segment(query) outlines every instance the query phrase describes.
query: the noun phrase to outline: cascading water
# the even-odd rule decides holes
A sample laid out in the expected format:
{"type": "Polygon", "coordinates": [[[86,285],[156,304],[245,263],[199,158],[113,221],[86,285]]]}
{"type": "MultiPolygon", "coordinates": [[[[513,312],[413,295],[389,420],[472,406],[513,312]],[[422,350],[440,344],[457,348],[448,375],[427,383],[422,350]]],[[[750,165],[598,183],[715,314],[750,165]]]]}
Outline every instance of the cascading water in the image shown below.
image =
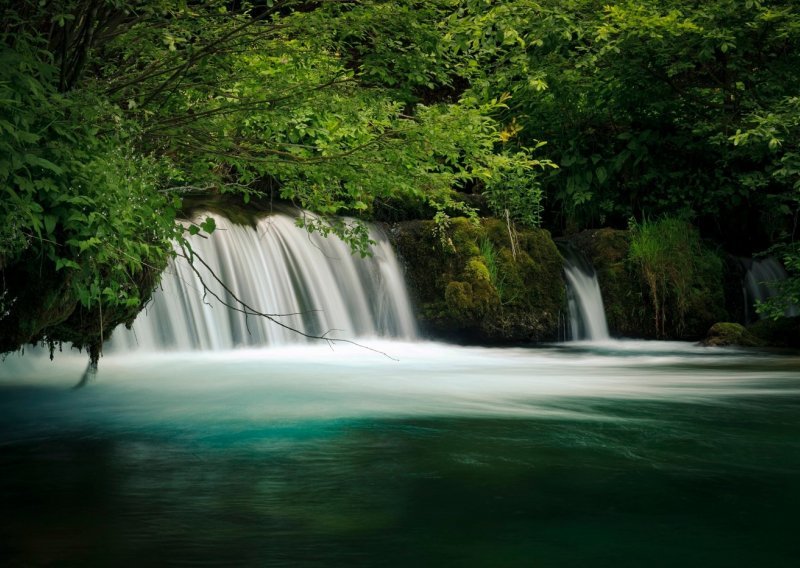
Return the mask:
{"type": "Polygon", "coordinates": [[[564,269],[567,285],[567,293],[570,321],[571,340],[579,340],[603,341],[610,338],[600,289],[596,274],[592,266],[581,256],[575,252],[565,248],[562,252],[565,259],[564,269]]]}
{"type": "MultiPolygon", "coordinates": [[[[213,215],[218,229],[208,238],[192,238],[192,247],[231,292],[253,309],[275,315],[276,320],[307,335],[344,339],[383,337],[414,339],[416,327],[399,265],[385,236],[375,229],[370,229],[370,237],[375,243],[372,257],[362,258],[352,255],[347,245],[335,237],[326,238],[297,227],[290,215],[276,214],[259,220],[255,229],[233,224],[223,217],[213,215]]],[[[201,276],[195,273],[185,259],[179,258],[169,264],[151,304],[135,321],[131,330],[121,328],[116,331],[109,347],[113,351],[148,350],[217,350],[248,346],[275,345],[307,341],[304,336],[259,316],[247,316],[220,303],[215,295],[234,305],[235,300],[199,262],[193,263],[201,276]],[[203,282],[213,294],[204,294],[203,282]]]]}
{"type": "MultiPolygon", "coordinates": [[[[743,279],[743,291],[745,306],[745,320],[749,323],[758,319],[758,315],[755,310],[756,303],[764,301],[778,294],[778,283],[787,278],[787,273],[779,261],[771,257],[760,259],[740,259],[745,270],[745,275],[743,279]]],[[[786,310],[785,316],[791,316],[800,315],[800,311],[796,306],[792,306],[786,310]]]]}

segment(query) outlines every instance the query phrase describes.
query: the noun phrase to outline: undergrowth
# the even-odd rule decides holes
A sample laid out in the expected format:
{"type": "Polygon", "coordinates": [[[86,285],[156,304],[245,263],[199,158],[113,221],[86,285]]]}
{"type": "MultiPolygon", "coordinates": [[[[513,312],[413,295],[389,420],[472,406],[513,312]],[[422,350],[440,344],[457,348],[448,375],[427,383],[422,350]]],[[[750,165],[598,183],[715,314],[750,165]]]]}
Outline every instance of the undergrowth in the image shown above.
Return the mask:
{"type": "Polygon", "coordinates": [[[654,221],[645,219],[639,223],[632,219],[629,224],[631,239],[628,260],[637,267],[649,291],[656,337],[667,337],[672,331],[680,336],[685,328],[690,311],[709,303],[708,290],[713,287],[713,281],[721,277],[722,263],[717,254],[703,246],[698,231],[685,219],[674,217],[664,217],[654,221]]]}

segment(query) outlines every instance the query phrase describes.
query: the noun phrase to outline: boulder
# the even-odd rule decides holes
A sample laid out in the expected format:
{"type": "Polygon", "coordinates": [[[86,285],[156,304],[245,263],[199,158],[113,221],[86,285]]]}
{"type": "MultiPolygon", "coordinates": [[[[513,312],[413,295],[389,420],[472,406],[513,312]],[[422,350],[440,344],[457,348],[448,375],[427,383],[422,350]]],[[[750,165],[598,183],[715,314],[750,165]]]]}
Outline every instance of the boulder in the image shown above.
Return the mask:
{"type": "Polygon", "coordinates": [[[422,330],[431,337],[470,343],[505,344],[558,340],[565,307],[565,290],[563,278],[563,260],[547,230],[510,228],[504,221],[491,218],[482,219],[452,218],[442,225],[431,221],[411,221],[392,224],[389,231],[395,250],[405,266],[407,282],[422,330]]]}
{"type": "Polygon", "coordinates": [[[726,322],[720,322],[714,324],[709,330],[706,336],[701,342],[702,345],[716,347],[732,346],[751,347],[758,347],[765,346],[766,343],[751,333],[742,325],[738,323],[726,322]]]}

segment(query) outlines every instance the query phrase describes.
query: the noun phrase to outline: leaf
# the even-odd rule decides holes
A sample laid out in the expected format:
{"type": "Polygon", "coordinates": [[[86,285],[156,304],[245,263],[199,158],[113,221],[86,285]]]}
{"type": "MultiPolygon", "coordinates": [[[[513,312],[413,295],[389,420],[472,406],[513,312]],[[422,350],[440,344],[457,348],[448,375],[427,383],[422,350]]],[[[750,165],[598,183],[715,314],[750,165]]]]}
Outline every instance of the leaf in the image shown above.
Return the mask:
{"type": "Polygon", "coordinates": [[[101,240],[95,237],[91,237],[91,238],[78,242],[79,249],[81,253],[82,253],[91,248],[101,243],[101,240]]]}
{"type": "Polygon", "coordinates": [[[79,264],[73,260],[65,258],[56,258],[56,272],[64,268],[80,269],[79,264]]]}
{"type": "Polygon", "coordinates": [[[25,154],[24,159],[26,163],[44,168],[49,170],[55,173],[60,175],[63,171],[61,168],[48,160],[32,154],[25,154]]]}
{"type": "Polygon", "coordinates": [[[44,224],[46,233],[52,235],[54,231],[55,227],[57,223],[57,217],[53,215],[44,215],[44,224]]]}
{"type": "Polygon", "coordinates": [[[210,235],[216,228],[216,223],[214,217],[207,217],[204,222],[200,225],[203,230],[210,235]]]}

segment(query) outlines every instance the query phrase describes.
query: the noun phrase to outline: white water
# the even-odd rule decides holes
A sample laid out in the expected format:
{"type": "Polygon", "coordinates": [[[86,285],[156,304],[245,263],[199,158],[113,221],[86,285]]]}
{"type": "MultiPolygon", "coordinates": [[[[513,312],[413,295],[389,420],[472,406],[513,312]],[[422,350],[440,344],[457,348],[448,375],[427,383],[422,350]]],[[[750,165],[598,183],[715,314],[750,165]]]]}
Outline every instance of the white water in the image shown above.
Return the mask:
{"type": "MultiPolygon", "coordinates": [[[[787,273],[781,264],[774,257],[759,259],[741,259],[746,271],[743,283],[743,291],[745,302],[745,317],[748,322],[758,319],[755,309],[757,303],[762,302],[778,294],[778,284],[787,278],[787,273]]],[[[786,311],[785,315],[790,317],[800,315],[800,310],[795,306],[791,306],[786,311]]]]}
{"type": "Polygon", "coordinates": [[[566,254],[564,269],[567,285],[567,292],[570,321],[571,339],[576,340],[604,341],[610,338],[602,297],[595,271],[582,259],[573,254],[566,254]]]}
{"type": "MultiPolygon", "coordinates": [[[[191,242],[193,249],[236,296],[259,312],[273,314],[278,321],[305,334],[344,339],[386,337],[409,339],[416,337],[416,328],[400,267],[385,236],[372,228],[369,235],[375,243],[372,257],[362,258],[352,255],[347,245],[336,237],[324,238],[296,226],[292,218],[282,213],[260,219],[256,229],[235,225],[223,217],[213,215],[218,229],[208,238],[194,237],[191,242]]],[[[114,352],[175,350],[216,350],[304,342],[307,338],[262,317],[248,316],[227,308],[210,294],[203,294],[203,282],[217,295],[229,303],[235,303],[232,297],[199,262],[194,262],[203,279],[197,275],[185,259],[177,258],[167,269],[150,305],[136,320],[131,330],[120,327],[115,332],[108,350],[114,352]]]]}
{"type": "Polygon", "coordinates": [[[183,353],[110,354],[103,357],[98,375],[87,387],[67,396],[86,366],[85,356],[74,353],[57,354],[55,361],[11,355],[0,367],[0,386],[51,386],[64,393],[62,406],[44,408],[30,416],[28,427],[50,433],[58,420],[72,424],[96,421],[125,430],[170,424],[190,429],[196,422],[269,424],[297,420],[324,420],[366,417],[441,416],[477,416],[605,419],[604,415],[586,400],[662,400],[701,403],[733,397],[798,393],[798,358],[770,358],[732,349],[706,348],[684,343],[633,341],[617,341],[602,345],[571,344],[533,349],[464,347],[424,342],[375,341],[370,345],[394,356],[394,360],[356,346],[297,345],[284,347],[183,353]],[[55,422],[44,419],[52,411],[55,422]]]}

